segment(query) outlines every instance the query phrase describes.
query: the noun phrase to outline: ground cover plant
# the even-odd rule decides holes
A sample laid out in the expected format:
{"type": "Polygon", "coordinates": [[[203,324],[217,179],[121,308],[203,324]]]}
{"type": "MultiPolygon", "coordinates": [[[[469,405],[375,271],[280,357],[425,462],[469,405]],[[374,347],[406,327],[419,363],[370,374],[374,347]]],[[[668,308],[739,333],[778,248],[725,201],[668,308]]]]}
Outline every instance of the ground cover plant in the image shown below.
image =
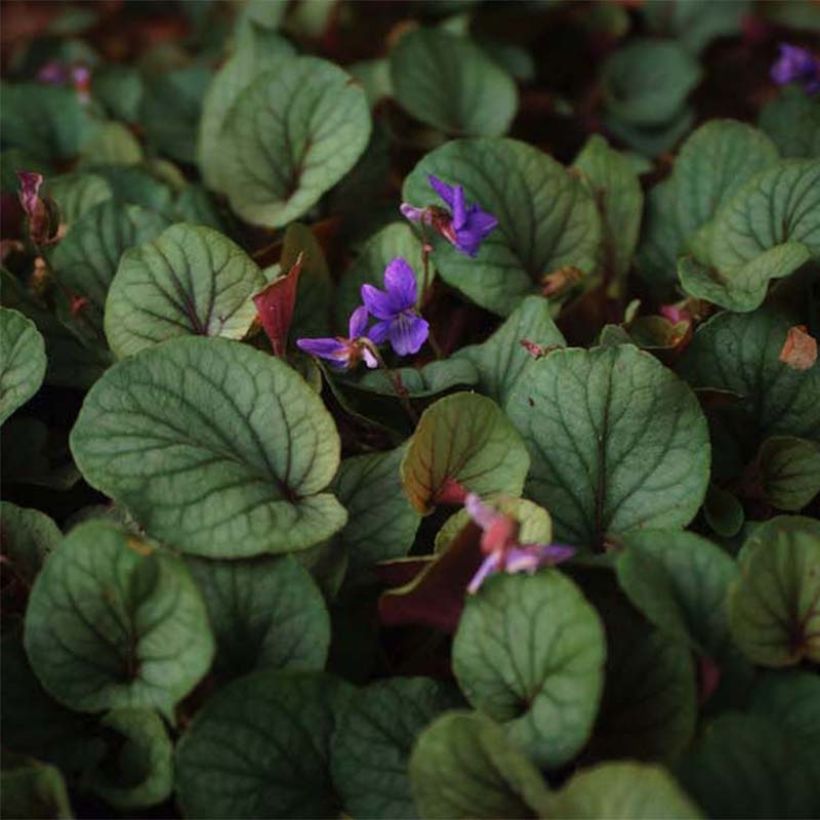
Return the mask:
{"type": "Polygon", "coordinates": [[[107,2],[2,5],[2,276],[0,406],[2,425],[2,812],[5,817],[699,818],[820,815],[820,381],[816,338],[820,329],[820,15],[816,2],[328,2],[107,2]]]}

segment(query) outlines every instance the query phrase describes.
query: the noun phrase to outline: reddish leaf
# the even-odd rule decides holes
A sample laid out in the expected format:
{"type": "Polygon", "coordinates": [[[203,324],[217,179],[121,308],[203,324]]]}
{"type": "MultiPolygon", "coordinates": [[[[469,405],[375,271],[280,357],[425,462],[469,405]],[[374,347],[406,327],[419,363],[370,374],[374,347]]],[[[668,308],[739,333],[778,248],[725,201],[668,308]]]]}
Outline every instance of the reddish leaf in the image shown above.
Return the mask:
{"type": "Polygon", "coordinates": [[[816,363],[818,352],[817,342],[807,331],[806,326],[800,325],[789,328],[786,340],[779,356],[780,361],[793,369],[802,371],[810,369],[816,363]]]}
{"type": "Polygon", "coordinates": [[[287,273],[278,278],[253,297],[260,321],[270,341],[274,355],[282,358],[285,354],[288,334],[294,311],[298,282],[302,267],[302,253],[287,273]]]}

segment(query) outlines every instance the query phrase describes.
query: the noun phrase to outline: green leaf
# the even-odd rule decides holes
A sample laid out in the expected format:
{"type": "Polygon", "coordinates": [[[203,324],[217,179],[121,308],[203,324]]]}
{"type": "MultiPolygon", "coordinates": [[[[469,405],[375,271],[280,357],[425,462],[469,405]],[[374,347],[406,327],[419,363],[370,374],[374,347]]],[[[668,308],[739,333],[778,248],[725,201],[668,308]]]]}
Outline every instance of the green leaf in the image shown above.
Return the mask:
{"type": "Polygon", "coordinates": [[[573,582],[554,569],[531,575],[510,575],[491,578],[477,595],[467,600],[453,643],[453,671],[469,703],[503,724],[511,741],[521,747],[538,765],[557,766],[568,761],[581,749],[590,735],[601,695],[605,654],[604,636],[599,617],[573,582]]]}
{"type": "Polygon", "coordinates": [[[415,818],[416,814],[407,766],[417,735],[442,712],[458,705],[459,700],[451,687],[431,678],[411,678],[394,678],[373,683],[355,692],[334,733],[331,752],[332,776],[346,813],[356,818],[415,818]]]}
{"type": "Polygon", "coordinates": [[[34,580],[45,560],[63,538],[60,530],[50,517],[36,509],[21,507],[3,500],[0,504],[0,539],[2,543],[2,552],[6,567],[30,586],[34,580]]]}
{"type": "Polygon", "coordinates": [[[486,139],[453,140],[425,156],[404,182],[403,199],[417,206],[442,205],[428,184],[428,175],[433,174],[449,184],[463,185],[467,202],[475,202],[498,219],[499,225],[484,241],[476,259],[460,254],[450,243],[438,236],[432,237],[436,267],[443,279],[477,304],[501,315],[509,315],[526,294],[535,292],[543,276],[565,266],[573,266],[587,273],[595,268],[601,235],[601,226],[594,200],[582,183],[548,155],[532,146],[514,140],[486,139]]]}
{"type": "Polygon", "coordinates": [[[558,346],[563,347],[566,343],[563,336],[556,326],[552,318],[549,301],[540,296],[530,296],[525,298],[509,317],[489,339],[481,344],[464,347],[455,354],[456,358],[464,357],[474,364],[479,374],[479,389],[504,408],[517,383],[527,380],[533,360],[532,356],[520,343],[525,340],[544,347],[558,346]]]}
{"type": "Polygon", "coordinates": [[[741,34],[744,17],[750,13],[750,3],[746,0],[740,0],[729,3],[715,3],[710,0],[686,0],[686,2],[666,2],[666,0],[649,0],[640,8],[651,33],[673,38],[694,54],[701,51],[716,38],[741,34]]]}
{"type": "Polygon", "coordinates": [[[73,816],[65,783],[58,769],[35,760],[16,756],[11,756],[3,752],[3,768],[0,777],[0,813],[7,818],[72,818],[73,816]]]}
{"type": "Polygon", "coordinates": [[[820,491],[820,443],[813,441],[787,436],[775,436],[764,441],[759,451],[757,463],[763,495],[766,501],[779,509],[793,512],[798,511],[809,504],[820,491]]]}
{"type": "Polygon", "coordinates": [[[409,768],[413,793],[420,816],[432,820],[436,818],[529,818],[549,816],[543,812],[549,795],[545,784],[536,768],[524,754],[507,740],[502,729],[491,720],[478,713],[452,712],[439,718],[421,734],[413,750],[409,768]]]}
{"type": "Polygon", "coordinates": [[[261,31],[254,26],[247,26],[237,41],[236,51],[214,76],[204,96],[198,136],[197,157],[206,185],[222,192],[226,183],[227,164],[222,160],[225,148],[222,138],[226,123],[241,92],[249,86],[255,78],[281,64],[285,59],[294,57],[295,51],[288,41],[276,34],[261,31]]]}
{"type": "Polygon", "coordinates": [[[602,219],[603,237],[599,267],[605,277],[611,277],[619,280],[625,276],[630,267],[637,243],[643,207],[643,194],[638,176],[628,158],[610,147],[605,139],[599,135],[592,135],[574,161],[573,166],[581,172],[583,180],[595,200],[602,219]]]}
{"type": "Polygon", "coordinates": [[[54,199],[59,207],[61,223],[70,225],[97,205],[110,199],[113,194],[112,187],[102,175],[96,173],[73,172],[46,180],[43,186],[43,192],[54,199]]]}
{"type": "Polygon", "coordinates": [[[727,415],[731,429],[739,435],[747,433],[754,445],[751,455],[761,441],[773,435],[791,435],[814,440],[820,439],[820,368],[816,365],[807,371],[797,371],[780,362],[778,357],[793,321],[773,309],[765,308],[750,314],[721,313],[701,325],[680,361],[679,372],[694,388],[727,391],[741,397],[728,408],[727,415]]]}
{"type": "Polygon", "coordinates": [[[615,565],[619,584],[634,605],[656,626],[670,638],[685,643],[714,659],[721,659],[730,648],[726,609],[726,600],[729,586],[738,576],[737,566],[730,556],[709,541],[693,533],[657,530],[631,532],[624,538],[625,548],[618,555],[615,565]]]}
{"type": "Polygon", "coordinates": [[[153,707],[170,718],[174,705],[190,691],[207,671],[213,655],[213,643],[203,602],[181,560],[103,523],[89,522],[75,528],[49,558],[32,589],[25,621],[25,647],[34,670],[48,693],[73,710],[91,712],[120,707],[153,707]]]}
{"type": "Polygon", "coordinates": [[[219,690],[196,716],[176,748],[176,787],[178,800],[184,816],[202,818],[338,817],[339,808],[329,769],[330,745],[340,708],[349,697],[346,684],[321,674],[263,671],[241,678],[219,690]]]}
{"type": "Polygon", "coordinates": [[[806,744],[807,751],[819,749],[820,739],[820,678],[809,670],[779,670],[766,672],[756,683],[752,691],[749,705],[750,711],[770,719],[787,732],[792,739],[806,744]]]}
{"type": "MultiPolygon", "coordinates": [[[[335,299],[331,277],[321,245],[310,228],[298,223],[292,223],[285,232],[280,263],[280,270],[286,273],[294,266],[301,255],[301,270],[297,286],[296,301],[292,319],[291,338],[303,336],[327,336],[329,329],[331,304],[335,299]]],[[[346,335],[347,327],[343,329],[346,335]]]]}
{"type": "Polygon", "coordinates": [[[586,820],[605,817],[609,820],[693,820],[702,816],[700,810],[682,790],[666,770],[659,766],[628,762],[611,762],[578,771],[550,803],[550,817],[558,817],[570,820],[586,820]]]}
{"type": "Polygon", "coordinates": [[[605,348],[558,350],[535,362],[526,381],[520,383],[507,404],[508,415],[524,438],[533,461],[526,493],[552,513],[558,539],[580,546],[598,547],[607,539],[636,529],[683,527],[694,517],[703,500],[708,485],[710,452],[707,425],[696,399],[686,385],[650,355],[630,345],[605,348]]]}
{"type": "Polygon", "coordinates": [[[128,508],[149,533],[191,554],[233,558],[303,549],[325,540],[346,523],[346,513],[333,496],[321,491],[330,483],[339,465],[340,441],[332,418],[314,391],[285,363],[259,351],[229,340],[186,337],[147,350],[112,367],[88,394],[71,436],[71,450],[87,481],[128,508]]]}
{"type": "Polygon", "coordinates": [[[710,817],[755,818],[788,817],[792,818],[811,817],[816,811],[820,794],[818,782],[792,739],[777,725],[760,716],[725,713],[708,725],[701,736],[700,741],[678,768],[678,779],[710,817]]]}
{"type": "MultiPolygon", "coordinates": [[[[703,515],[707,523],[716,534],[724,538],[731,538],[737,535],[743,526],[745,519],[745,511],[742,504],[733,493],[712,483],[709,488],[702,509],[703,515]]],[[[717,466],[713,465],[713,473],[717,466]]],[[[713,441],[719,445],[720,441],[713,441]]]]}
{"type": "Polygon", "coordinates": [[[265,283],[261,270],[239,246],[215,230],[202,226],[178,224],[168,228],[156,239],[126,252],[111,283],[105,306],[105,332],[112,350],[121,359],[169,339],[190,334],[240,339],[248,332],[256,316],[256,309],[251,298],[265,283]]]}
{"type": "Polygon", "coordinates": [[[143,152],[140,143],[128,128],[121,123],[114,121],[105,121],[96,126],[90,137],[82,146],[80,166],[98,164],[102,163],[116,165],[132,165],[141,162],[143,158],[143,152]]]}
{"type": "Polygon", "coordinates": [[[695,121],[695,109],[689,105],[684,105],[671,119],[660,124],[652,126],[637,125],[612,114],[605,116],[603,121],[606,128],[614,137],[623,142],[631,149],[643,157],[658,158],[664,154],[673,150],[677,143],[690,132],[695,121]]]}
{"type": "Polygon", "coordinates": [[[808,158],[820,156],[820,109],[815,100],[801,89],[792,86],[781,89],[778,97],[763,106],[758,119],[759,126],[774,141],[783,157],[808,158]]]}
{"type": "Polygon", "coordinates": [[[123,253],[131,247],[155,239],[169,223],[163,216],[135,205],[126,205],[109,198],[87,211],[72,224],[67,234],[57,247],[51,261],[61,282],[72,291],[89,299],[91,304],[85,313],[101,330],[106,297],[123,253]]]}
{"type": "Polygon", "coordinates": [[[93,84],[93,97],[105,107],[112,118],[130,123],[138,120],[140,104],[143,92],[143,82],[142,75],[137,67],[116,63],[101,66],[94,71],[93,84]]]}
{"type": "Polygon", "coordinates": [[[190,184],[178,196],[175,205],[175,210],[177,218],[185,222],[196,225],[203,225],[217,230],[223,233],[229,233],[229,224],[222,211],[216,204],[205,188],[200,185],[190,184]]]}
{"type": "Polygon", "coordinates": [[[220,561],[188,557],[186,563],[202,594],[217,644],[215,668],[222,675],[234,677],[259,669],[289,668],[311,670],[324,668],[330,641],[330,621],[321,593],[307,571],[291,555],[280,558],[260,558],[241,561],[220,561]]]}
{"type": "Polygon", "coordinates": [[[86,787],[118,810],[125,811],[146,808],[161,803],[169,797],[173,788],[173,748],[162,720],[155,712],[147,709],[117,709],[102,718],[100,725],[109,739],[110,746],[105,759],[90,775],[86,787]]]}
{"type": "Polygon", "coordinates": [[[114,197],[126,203],[139,205],[149,210],[160,213],[169,218],[173,216],[173,192],[164,179],[154,173],[145,165],[108,165],[94,166],[94,174],[104,178],[113,192],[114,197]]]}
{"type": "Polygon", "coordinates": [[[796,664],[805,659],[820,663],[820,523],[812,519],[795,516],[780,516],[758,526],[744,545],[739,557],[741,576],[732,586],[729,597],[729,623],[734,640],[748,658],[761,665],[778,667],[796,664]]]}
{"type": "MultiPolygon", "coordinates": [[[[446,392],[456,387],[470,387],[478,382],[478,371],[469,361],[454,356],[448,359],[434,360],[419,368],[411,367],[398,368],[392,371],[394,375],[399,377],[409,396],[413,398],[425,398],[446,392]]],[[[364,373],[357,383],[350,386],[360,390],[371,391],[380,395],[397,397],[395,384],[382,368],[364,373]]]]}
{"type": "Polygon", "coordinates": [[[44,341],[33,322],[17,311],[6,308],[0,308],[0,423],[4,422],[16,410],[23,405],[39,390],[44,378],[47,364],[44,341]]]}
{"type": "Polygon", "coordinates": [[[419,515],[410,504],[402,489],[399,470],[406,448],[402,447],[387,452],[362,455],[345,459],[332,487],[348,513],[348,522],[337,536],[338,548],[345,551],[349,557],[349,573],[353,576],[366,576],[368,569],[378,562],[403,557],[410,551],[420,523],[419,515]]]}
{"type": "Polygon", "coordinates": [[[657,126],[667,122],[679,112],[689,94],[700,81],[702,73],[698,62],[680,45],[674,41],[645,38],[633,40],[613,53],[602,69],[603,94],[608,110],[622,121],[639,126],[657,126]]]}
{"type": "Polygon", "coordinates": [[[398,103],[417,119],[449,134],[471,136],[501,136],[508,131],[518,106],[518,94],[512,78],[478,46],[467,37],[457,36],[440,29],[419,28],[404,34],[390,53],[390,73],[392,86],[398,103]]]}
{"type": "Polygon", "coordinates": [[[483,495],[501,493],[517,496],[521,494],[529,465],[529,458],[518,434],[496,404],[487,398],[472,393],[457,393],[437,401],[424,412],[411,439],[401,464],[402,484],[412,506],[422,514],[427,514],[438,503],[440,494],[446,492],[448,481],[455,480],[470,491],[483,495]]]}
{"type": "Polygon", "coordinates": [[[353,167],[367,145],[371,129],[371,119],[364,92],[347,73],[332,63],[313,57],[298,57],[281,64],[277,70],[261,75],[242,92],[234,105],[222,134],[221,157],[225,166],[224,190],[237,214],[250,223],[270,227],[280,227],[304,214],[353,167]]]}

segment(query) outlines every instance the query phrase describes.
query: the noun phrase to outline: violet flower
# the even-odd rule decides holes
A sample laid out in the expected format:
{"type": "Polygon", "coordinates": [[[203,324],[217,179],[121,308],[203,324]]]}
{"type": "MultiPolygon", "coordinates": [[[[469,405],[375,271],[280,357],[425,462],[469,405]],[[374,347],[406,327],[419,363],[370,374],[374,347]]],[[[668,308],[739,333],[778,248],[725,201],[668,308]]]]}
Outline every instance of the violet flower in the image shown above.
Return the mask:
{"type": "Polygon", "coordinates": [[[808,94],[813,94],[820,91],[820,59],[807,49],[787,44],[779,44],[780,53],[770,72],[772,80],[779,85],[787,85],[793,83],[800,83],[808,94]]]}
{"type": "Polygon", "coordinates": [[[384,275],[385,292],[369,284],[361,285],[361,295],[368,312],[379,321],[371,327],[368,336],[375,344],[381,344],[388,340],[397,355],[403,356],[417,353],[429,336],[429,324],[418,313],[415,307],[417,298],[417,283],[414,271],[403,258],[395,258],[387,265],[384,275]]]}
{"type": "Polygon", "coordinates": [[[520,526],[518,521],[485,505],[475,493],[469,493],[465,501],[465,507],[473,520],[483,531],[481,541],[481,549],[487,556],[468,585],[468,592],[474,595],[489,575],[502,571],[509,573],[527,572],[531,574],[543,566],[551,566],[569,559],[575,552],[574,547],[558,544],[522,544],[518,541],[520,526]]]}
{"type": "Polygon", "coordinates": [[[348,337],[322,338],[308,338],[298,339],[296,343],[301,350],[311,355],[328,360],[333,368],[340,370],[345,370],[355,366],[361,358],[369,368],[377,368],[378,360],[369,346],[370,341],[365,334],[368,317],[368,312],[366,306],[359,306],[350,316],[348,337]]]}
{"type": "Polygon", "coordinates": [[[434,175],[429,175],[428,180],[430,185],[449,208],[449,212],[437,206],[418,208],[408,203],[402,203],[400,210],[408,220],[430,226],[451,243],[459,252],[472,257],[476,256],[481,244],[486,237],[498,224],[497,218],[485,211],[476,203],[468,204],[465,199],[463,187],[459,185],[451,186],[445,183],[434,175]]]}

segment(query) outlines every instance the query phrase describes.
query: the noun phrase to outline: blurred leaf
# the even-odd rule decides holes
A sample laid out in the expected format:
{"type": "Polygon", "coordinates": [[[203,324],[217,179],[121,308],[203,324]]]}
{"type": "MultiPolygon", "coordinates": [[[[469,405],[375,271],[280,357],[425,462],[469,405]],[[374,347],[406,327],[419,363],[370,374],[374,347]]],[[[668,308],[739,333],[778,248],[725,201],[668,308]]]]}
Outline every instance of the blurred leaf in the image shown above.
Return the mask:
{"type": "Polygon", "coordinates": [[[7,308],[0,308],[0,424],[4,421],[23,405],[39,390],[45,375],[47,363],[44,340],[32,321],[17,311],[7,308]]]}

